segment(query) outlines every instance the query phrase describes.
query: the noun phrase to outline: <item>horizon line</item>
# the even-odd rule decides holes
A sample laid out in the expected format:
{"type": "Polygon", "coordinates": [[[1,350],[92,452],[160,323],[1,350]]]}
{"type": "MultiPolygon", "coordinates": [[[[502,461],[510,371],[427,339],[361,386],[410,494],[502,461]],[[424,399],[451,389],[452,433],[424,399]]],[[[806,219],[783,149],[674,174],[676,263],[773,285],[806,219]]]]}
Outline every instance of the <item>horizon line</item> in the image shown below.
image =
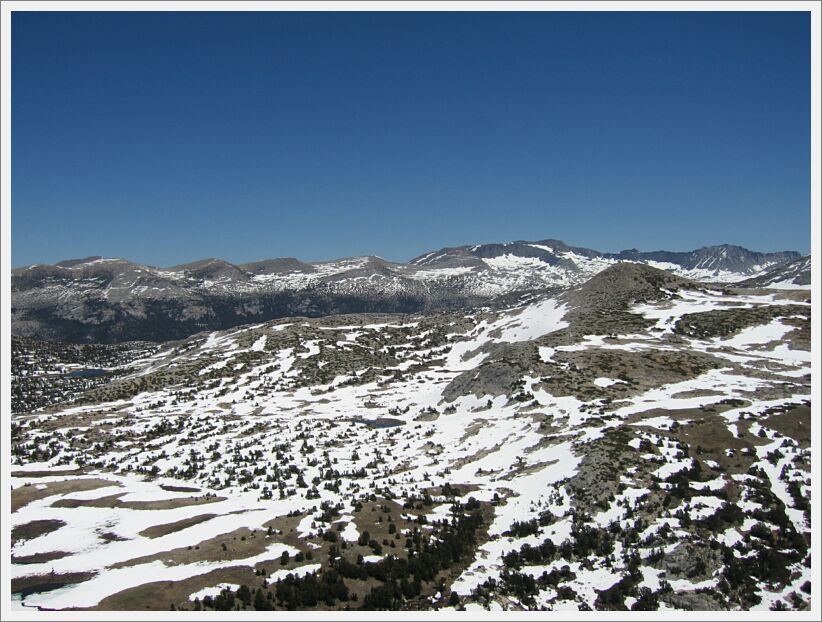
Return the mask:
{"type": "Polygon", "coordinates": [[[72,262],[90,262],[95,260],[122,261],[151,268],[168,269],[206,261],[220,261],[238,267],[259,262],[290,259],[307,264],[322,264],[351,259],[374,258],[394,264],[404,265],[420,257],[451,249],[497,245],[503,246],[521,243],[531,244],[548,241],[560,242],[568,247],[592,251],[606,255],[616,255],[627,252],[650,253],[664,252],[673,253],[688,253],[710,248],[735,247],[751,252],[766,254],[788,253],[797,252],[802,258],[812,254],[812,249],[805,251],[794,249],[786,249],[771,251],[754,250],[739,244],[726,243],[701,246],[687,250],[671,250],[665,249],[641,250],[634,247],[622,249],[618,251],[602,251],[593,248],[571,244],[555,238],[546,238],[538,240],[519,239],[502,242],[484,242],[440,247],[435,250],[421,253],[403,261],[388,259],[377,254],[351,255],[326,259],[317,259],[305,260],[298,257],[287,255],[237,262],[219,257],[202,257],[165,266],[125,258],[91,254],[84,257],[75,257],[65,258],[53,263],[43,262],[34,262],[10,267],[12,271],[39,266],[49,266],[62,267],[59,263],[72,262]]]}

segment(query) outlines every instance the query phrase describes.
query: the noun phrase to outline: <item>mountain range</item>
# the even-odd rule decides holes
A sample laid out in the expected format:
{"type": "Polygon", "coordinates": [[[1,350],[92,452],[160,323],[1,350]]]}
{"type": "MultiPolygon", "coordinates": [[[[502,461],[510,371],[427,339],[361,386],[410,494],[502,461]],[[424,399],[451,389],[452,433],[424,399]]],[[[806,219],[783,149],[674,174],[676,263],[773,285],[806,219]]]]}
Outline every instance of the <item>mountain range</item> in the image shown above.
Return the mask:
{"type": "Polygon", "coordinates": [[[142,265],[122,259],[90,257],[22,267],[12,270],[12,333],[18,335],[59,341],[112,343],[134,340],[163,341],[182,338],[195,333],[290,316],[316,317],[350,313],[422,313],[490,306],[526,292],[565,289],[585,281],[610,266],[623,262],[641,263],[698,281],[733,283],[744,282],[751,286],[807,287],[810,281],[810,258],[793,251],[762,253],[731,245],[710,246],[687,252],[625,250],[618,253],[605,253],[549,239],[532,242],[524,241],[443,248],[399,264],[371,256],[308,263],[294,258],[280,258],[236,265],[216,258],[165,268],[142,265]],[[789,270],[783,274],[769,275],[774,270],[789,270]]]}

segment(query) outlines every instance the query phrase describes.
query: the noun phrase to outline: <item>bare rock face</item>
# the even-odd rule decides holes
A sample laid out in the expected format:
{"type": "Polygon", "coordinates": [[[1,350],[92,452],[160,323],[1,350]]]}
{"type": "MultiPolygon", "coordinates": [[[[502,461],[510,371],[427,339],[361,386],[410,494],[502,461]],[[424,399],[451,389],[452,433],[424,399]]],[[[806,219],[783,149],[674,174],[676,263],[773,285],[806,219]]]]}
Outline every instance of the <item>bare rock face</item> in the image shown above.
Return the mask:
{"type": "Polygon", "coordinates": [[[673,593],[667,596],[663,596],[662,600],[677,609],[688,611],[720,611],[725,609],[715,598],[710,595],[703,592],[687,592],[683,593],[673,593]]]}
{"type": "Polygon", "coordinates": [[[682,543],[672,551],[664,555],[658,564],[658,568],[665,571],[665,576],[667,580],[703,578],[710,575],[719,562],[719,555],[708,547],[698,546],[688,543],[682,543]]]}

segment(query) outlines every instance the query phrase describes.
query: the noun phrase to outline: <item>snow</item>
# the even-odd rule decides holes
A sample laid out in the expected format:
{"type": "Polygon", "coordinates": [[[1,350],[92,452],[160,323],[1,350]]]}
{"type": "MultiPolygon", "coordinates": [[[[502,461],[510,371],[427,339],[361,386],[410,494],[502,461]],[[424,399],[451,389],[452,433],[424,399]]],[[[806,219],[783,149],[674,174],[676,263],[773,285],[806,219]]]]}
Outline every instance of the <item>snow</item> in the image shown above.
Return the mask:
{"type": "Polygon", "coordinates": [[[766,287],[770,289],[790,290],[794,290],[811,289],[811,283],[803,284],[799,284],[795,283],[792,279],[785,279],[787,280],[777,281],[766,285],[766,287]]]}
{"type": "Polygon", "coordinates": [[[653,474],[660,479],[665,479],[683,470],[687,469],[690,465],[690,461],[684,462],[666,462],[659,468],[655,470],[653,474]]]}
{"type": "MultiPolygon", "coordinates": [[[[203,505],[192,505],[166,510],[141,511],[116,507],[110,508],[78,507],[69,511],[51,506],[55,496],[29,503],[12,515],[12,524],[23,524],[34,519],[60,519],[67,524],[55,532],[18,544],[14,549],[15,555],[29,555],[56,550],[68,551],[74,555],[44,563],[13,567],[13,577],[39,573],[96,571],[120,561],[159,553],[176,548],[186,542],[194,544],[243,527],[262,530],[262,523],[278,512],[285,514],[291,506],[287,501],[269,502],[268,509],[249,509],[248,500],[240,497],[203,505]],[[170,534],[155,538],[144,538],[138,534],[149,526],[174,522],[206,513],[216,513],[216,517],[170,534]],[[99,531],[111,531],[126,539],[102,544],[95,533],[99,531]]],[[[75,588],[63,590],[65,602],[69,601],[69,592],[75,595],[87,590],[102,598],[123,579],[130,585],[140,585],[142,575],[130,569],[122,569],[105,581],[108,571],[89,582],[80,584],[75,588]]],[[[158,483],[142,481],[135,477],[107,476],[121,484],[133,499],[156,499],[180,494],[161,490],[158,483]]],[[[152,580],[169,580],[201,573],[208,564],[194,564],[166,567],[161,561],[134,567],[143,569],[150,566],[152,580]]],[[[295,555],[297,549],[274,541],[256,559],[260,561],[276,557],[285,550],[295,555]]],[[[93,498],[92,493],[102,496],[113,489],[107,488],[68,495],[73,498],[93,498]]],[[[51,598],[56,592],[43,593],[42,598],[51,598]]],[[[221,562],[213,562],[212,568],[220,567],[221,562]]]]}
{"type": "Polygon", "coordinates": [[[315,530],[311,526],[315,521],[313,514],[307,514],[300,522],[296,528],[297,533],[304,537],[313,534],[315,530]]]}
{"type": "Polygon", "coordinates": [[[769,444],[756,447],[756,454],[760,460],[755,464],[762,469],[768,477],[772,492],[784,503],[786,513],[799,533],[804,532],[807,528],[803,512],[794,508],[794,502],[788,491],[786,482],[781,478],[782,470],[790,466],[796,454],[793,448],[783,444],[780,438],[769,444]],[[784,455],[774,465],[766,458],[767,454],[778,449],[784,455]]]}
{"type": "Polygon", "coordinates": [[[641,569],[643,576],[642,582],[640,583],[640,587],[647,587],[655,591],[661,588],[660,577],[663,573],[663,571],[647,566],[642,566],[641,569]]]}
{"type": "Polygon", "coordinates": [[[723,532],[723,533],[716,537],[717,541],[725,546],[732,547],[739,542],[743,541],[743,536],[736,528],[730,527],[723,532]]]}
{"type": "Polygon", "coordinates": [[[615,384],[624,383],[624,381],[617,379],[613,379],[605,377],[599,377],[594,379],[593,383],[597,386],[602,388],[606,388],[615,384]]]}
{"type": "Polygon", "coordinates": [[[296,577],[300,577],[319,571],[321,567],[321,564],[317,563],[315,564],[306,564],[293,569],[281,569],[274,572],[269,575],[268,580],[269,584],[274,583],[285,578],[290,573],[296,577]]]}
{"type": "Polygon", "coordinates": [[[303,345],[307,348],[307,352],[302,352],[298,354],[299,357],[305,359],[315,356],[320,353],[321,350],[319,344],[321,340],[310,340],[303,343],[303,345]]]}
{"type": "Polygon", "coordinates": [[[661,408],[671,410],[676,410],[699,407],[715,403],[730,397],[744,397],[745,392],[752,391],[764,384],[764,380],[734,373],[729,369],[712,369],[690,380],[669,384],[662,387],[651,389],[633,399],[632,404],[621,407],[615,411],[616,416],[623,417],[655,408],[661,408]],[[678,398],[672,396],[693,391],[715,389],[722,386],[724,394],[689,398],[678,398]]]}
{"type": "Polygon", "coordinates": [[[355,523],[351,521],[345,524],[345,526],[340,535],[343,539],[349,542],[353,542],[358,540],[360,533],[357,528],[355,523]]]}
{"type": "Polygon", "coordinates": [[[253,351],[264,351],[266,343],[267,337],[266,335],[262,335],[252,344],[251,349],[253,351]]]}
{"type": "Polygon", "coordinates": [[[215,597],[219,595],[223,590],[227,589],[232,591],[236,591],[240,587],[239,584],[227,583],[221,583],[216,586],[207,587],[193,593],[189,596],[189,600],[193,601],[196,599],[202,600],[205,596],[215,597]]]}
{"type": "Polygon", "coordinates": [[[550,347],[540,346],[538,350],[540,358],[543,362],[553,362],[553,357],[556,351],[555,348],[550,347]]]}
{"type": "Polygon", "coordinates": [[[527,269],[539,269],[546,265],[541,259],[534,257],[522,257],[512,254],[506,254],[492,258],[484,258],[482,261],[492,268],[498,270],[519,271],[527,269]]]}
{"type": "Polygon", "coordinates": [[[409,277],[419,280],[435,280],[446,279],[467,274],[475,271],[476,267],[462,266],[446,268],[433,268],[425,270],[417,269],[409,273],[409,277]]]}
{"type": "MultiPolygon", "coordinates": [[[[533,339],[568,325],[560,319],[564,311],[556,308],[552,301],[548,300],[502,314],[493,321],[483,320],[460,339],[449,342],[450,351],[445,357],[445,367],[449,370],[462,370],[475,368],[488,356],[483,350],[486,345],[505,342],[509,340],[517,341],[533,339]],[[539,318],[539,322],[532,323],[532,318],[539,316],[544,312],[548,314],[539,318]],[[530,331],[522,328],[531,322],[530,331]]],[[[422,350],[420,355],[431,351],[422,350]]]]}
{"type": "Polygon", "coordinates": [[[777,318],[766,325],[750,327],[744,329],[732,338],[723,340],[718,338],[714,339],[714,343],[718,346],[726,346],[736,348],[744,348],[751,345],[758,344],[763,344],[781,340],[787,333],[792,331],[796,327],[783,325],[777,318]]]}
{"type": "Polygon", "coordinates": [[[690,503],[690,516],[692,520],[698,520],[707,518],[715,514],[725,503],[722,499],[712,496],[696,496],[691,498],[690,503]]]}
{"type": "Polygon", "coordinates": [[[566,310],[566,305],[560,305],[552,298],[535,304],[529,305],[511,319],[503,319],[492,325],[489,332],[500,331],[500,335],[496,339],[507,343],[532,340],[555,331],[565,328],[570,324],[563,320],[566,310]]]}
{"type": "MultiPolygon", "coordinates": [[[[676,322],[685,314],[703,312],[722,309],[747,308],[763,304],[800,304],[795,301],[775,299],[775,294],[759,295],[724,295],[714,292],[683,290],[678,293],[676,298],[664,302],[644,303],[634,305],[630,311],[639,314],[648,319],[656,320],[655,329],[660,330],[665,334],[671,333],[676,322]]],[[[774,332],[779,329],[768,329],[774,332]]]]}
{"type": "MultiPolygon", "coordinates": [[[[717,491],[723,489],[727,482],[725,476],[721,476],[706,482],[698,482],[694,481],[690,483],[691,487],[697,490],[704,490],[717,491]]],[[[713,461],[705,461],[705,463],[713,461]]]]}

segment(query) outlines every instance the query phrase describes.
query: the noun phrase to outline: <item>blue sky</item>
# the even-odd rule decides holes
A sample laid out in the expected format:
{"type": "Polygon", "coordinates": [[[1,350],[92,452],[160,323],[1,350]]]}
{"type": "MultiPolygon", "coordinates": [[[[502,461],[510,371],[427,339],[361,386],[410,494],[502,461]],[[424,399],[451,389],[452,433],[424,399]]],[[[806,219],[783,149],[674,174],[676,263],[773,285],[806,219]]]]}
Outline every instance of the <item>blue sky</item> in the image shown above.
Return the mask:
{"type": "Polygon", "coordinates": [[[685,250],[726,242],[764,251],[810,249],[810,20],[802,13],[15,13],[12,20],[12,265],[94,255],[117,256],[161,267],[212,256],[238,263],[286,255],[313,261],[368,253],[402,261],[443,246],[551,237],[600,250],[685,250]]]}

